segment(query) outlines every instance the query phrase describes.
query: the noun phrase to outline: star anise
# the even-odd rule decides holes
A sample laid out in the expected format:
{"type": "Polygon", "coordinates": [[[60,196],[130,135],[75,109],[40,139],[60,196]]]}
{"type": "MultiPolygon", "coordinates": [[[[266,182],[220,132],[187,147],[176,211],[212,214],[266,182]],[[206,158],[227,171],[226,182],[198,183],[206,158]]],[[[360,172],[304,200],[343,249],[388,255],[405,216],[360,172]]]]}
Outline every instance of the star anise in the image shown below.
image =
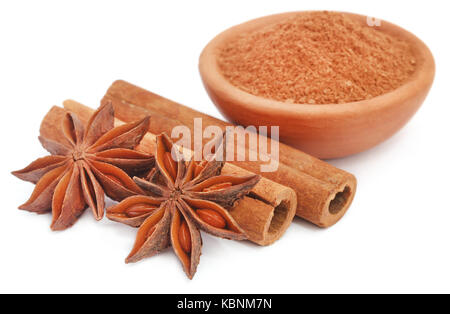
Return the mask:
{"type": "Polygon", "coordinates": [[[134,181],[147,193],[142,195],[132,196],[107,210],[107,217],[112,220],[127,224],[139,228],[134,246],[126,261],[127,263],[136,262],[144,258],[152,256],[171,245],[174,251],[181,262],[185,272],[190,279],[194,276],[200,258],[202,242],[199,229],[216,236],[229,239],[240,240],[246,239],[246,234],[237,224],[227,210],[232,207],[235,202],[249,192],[261,180],[259,175],[243,177],[220,175],[224,162],[218,160],[217,155],[213,158],[199,162],[192,160],[188,162],[183,159],[181,153],[166,134],[157,136],[156,167],[145,180],[135,176],[134,181]]]}
{"type": "Polygon", "coordinates": [[[105,194],[111,198],[118,201],[135,194],[139,194],[143,192],[131,178],[128,174],[135,174],[147,171],[154,165],[154,157],[150,155],[133,150],[148,130],[149,124],[149,117],[135,123],[125,124],[114,128],[114,112],[111,104],[106,104],[98,109],[92,116],[86,126],[72,113],[67,113],[63,116],[61,129],[55,129],[63,134],[56,136],[59,140],[51,139],[40,135],[39,139],[44,148],[49,151],[52,155],[38,159],[22,170],[12,172],[17,178],[35,183],[36,187],[28,201],[18,208],[41,214],[52,210],[53,217],[51,228],[55,230],[63,230],[73,225],[88,205],[97,220],[103,219],[105,203],[105,194]]]}

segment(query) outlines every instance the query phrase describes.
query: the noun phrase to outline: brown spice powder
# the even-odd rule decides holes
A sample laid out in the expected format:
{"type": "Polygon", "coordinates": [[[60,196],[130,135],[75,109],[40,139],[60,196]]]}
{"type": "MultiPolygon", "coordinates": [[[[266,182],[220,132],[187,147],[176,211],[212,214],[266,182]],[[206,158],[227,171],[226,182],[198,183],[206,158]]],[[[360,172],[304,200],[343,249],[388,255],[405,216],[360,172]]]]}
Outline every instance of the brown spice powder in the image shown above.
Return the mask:
{"type": "Polygon", "coordinates": [[[226,44],[220,54],[219,65],[224,75],[231,83],[244,91],[259,96],[289,103],[316,104],[334,104],[358,101],[372,98],[391,91],[405,83],[415,70],[416,60],[408,43],[356,21],[340,13],[328,12],[314,12],[307,14],[302,14],[278,24],[270,25],[252,33],[244,34],[226,44]]]}

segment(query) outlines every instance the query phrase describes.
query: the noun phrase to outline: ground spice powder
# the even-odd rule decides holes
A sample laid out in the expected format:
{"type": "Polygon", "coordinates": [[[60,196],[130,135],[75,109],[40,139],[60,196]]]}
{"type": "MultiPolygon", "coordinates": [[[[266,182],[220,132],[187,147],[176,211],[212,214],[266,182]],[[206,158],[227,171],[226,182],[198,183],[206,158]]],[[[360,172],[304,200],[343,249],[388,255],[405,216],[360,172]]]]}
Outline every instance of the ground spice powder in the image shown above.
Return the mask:
{"type": "Polygon", "coordinates": [[[405,83],[415,70],[416,62],[411,48],[408,43],[350,18],[340,13],[326,12],[313,12],[306,14],[300,14],[281,23],[270,25],[252,33],[243,34],[225,45],[219,57],[219,65],[224,76],[234,85],[251,94],[289,103],[316,104],[334,104],[358,101],[375,97],[393,90],[405,83]]]}

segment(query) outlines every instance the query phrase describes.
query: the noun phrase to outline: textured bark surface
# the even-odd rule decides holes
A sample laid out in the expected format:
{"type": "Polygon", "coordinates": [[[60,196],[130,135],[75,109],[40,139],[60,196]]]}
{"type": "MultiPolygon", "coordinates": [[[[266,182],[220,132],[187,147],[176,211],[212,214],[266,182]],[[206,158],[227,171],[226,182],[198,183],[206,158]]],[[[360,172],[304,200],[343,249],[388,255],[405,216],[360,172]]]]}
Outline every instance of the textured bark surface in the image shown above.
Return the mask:
{"type": "MultiPolygon", "coordinates": [[[[340,220],[352,203],[356,190],[356,178],[351,174],[316,158],[284,144],[279,143],[279,169],[275,172],[260,173],[260,166],[265,162],[235,162],[236,165],[254,173],[259,173],[266,178],[291,188],[296,192],[298,200],[297,215],[321,227],[328,227],[340,220]]],[[[193,131],[194,123],[194,118],[202,118],[203,128],[210,126],[218,126],[224,129],[231,124],[204,114],[138,87],[124,81],[115,81],[108,90],[102,101],[103,103],[111,101],[116,111],[117,117],[124,121],[131,121],[149,114],[153,117],[150,132],[157,134],[163,132],[170,134],[173,127],[179,125],[185,125],[193,131]]]]}

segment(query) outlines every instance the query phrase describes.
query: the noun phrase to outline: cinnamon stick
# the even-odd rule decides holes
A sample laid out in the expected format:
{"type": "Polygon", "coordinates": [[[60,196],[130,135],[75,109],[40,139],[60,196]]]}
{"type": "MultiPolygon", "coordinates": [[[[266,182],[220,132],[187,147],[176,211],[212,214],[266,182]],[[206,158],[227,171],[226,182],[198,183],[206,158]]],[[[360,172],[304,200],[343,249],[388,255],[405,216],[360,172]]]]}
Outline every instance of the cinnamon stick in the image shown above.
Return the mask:
{"type": "MultiPolygon", "coordinates": [[[[292,221],[297,207],[297,201],[295,192],[289,188],[264,178],[252,189],[249,195],[248,195],[238,202],[230,211],[231,214],[236,221],[247,233],[249,240],[260,245],[270,245],[282,236],[292,221]]],[[[57,132],[51,132],[51,128],[59,127],[59,121],[65,111],[61,108],[57,107],[53,107],[44,119],[41,128],[41,134],[54,134],[57,132]]],[[[94,110],[73,101],[68,100],[64,102],[64,107],[68,110],[75,113],[83,122],[87,122],[94,110]]],[[[155,153],[156,149],[156,135],[149,132],[144,138],[136,149],[141,151],[155,153]]],[[[250,172],[231,164],[226,163],[221,174],[229,175],[246,176],[251,174],[250,172]]],[[[183,153],[190,158],[192,151],[185,149],[183,153]]],[[[122,124],[122,121],[116,119],[116,125],[122,124]]]]}
{"type": "MultiPolygon", "coordinates": [[[[279,167],[277,172],[260,172],[260,162],[234,162],[245,169],[255,173],[259,173],[266,178],[292,188],[297,193],[298,203],[296,214],[300,217],[309,221],[320,227],[328,227],[333,225],[342,218],[352,203],[356,190],[356,178],[351,174],[316,158],[284,144],[279,143],[279,167]]],[[[165,132],[170,134],[174,126],[184,125],[193,130],[194,126],[194,118],[202,118],[203,128],[210,126],[218,126],[224,129],[231,124],[204,114],[121,80],[113,83],[101,102],[112,101],[117,117],[128,123],[149,114],[153,117],[149,132],[158,133],[165,132]]],[[[246,149],[248,154],[249,148],[247,144],[246,149]]]]}

